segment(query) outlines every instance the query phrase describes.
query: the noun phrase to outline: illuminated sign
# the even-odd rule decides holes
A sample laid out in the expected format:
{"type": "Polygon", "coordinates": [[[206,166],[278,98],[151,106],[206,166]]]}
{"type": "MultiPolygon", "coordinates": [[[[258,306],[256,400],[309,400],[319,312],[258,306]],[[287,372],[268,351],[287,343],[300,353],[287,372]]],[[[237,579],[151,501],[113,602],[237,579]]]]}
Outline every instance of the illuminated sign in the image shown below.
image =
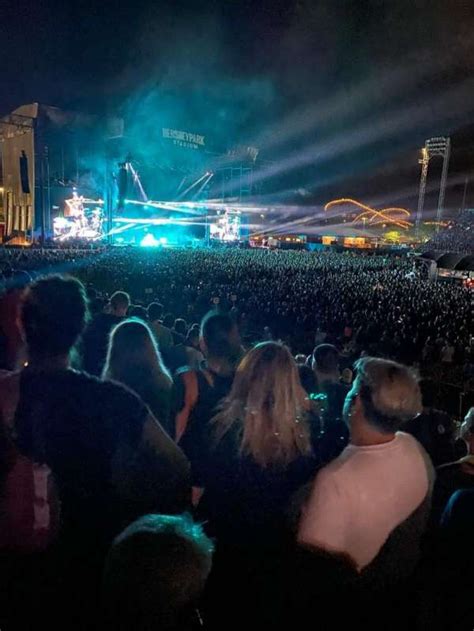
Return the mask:
{"type": "Polygon", "coordinates": [[[186,148],[198,149],[205,146],[205,136],[185,131],[168,128],[162,128],[162,134],[164,138],[172,140],[175,145],[186,148]]]}

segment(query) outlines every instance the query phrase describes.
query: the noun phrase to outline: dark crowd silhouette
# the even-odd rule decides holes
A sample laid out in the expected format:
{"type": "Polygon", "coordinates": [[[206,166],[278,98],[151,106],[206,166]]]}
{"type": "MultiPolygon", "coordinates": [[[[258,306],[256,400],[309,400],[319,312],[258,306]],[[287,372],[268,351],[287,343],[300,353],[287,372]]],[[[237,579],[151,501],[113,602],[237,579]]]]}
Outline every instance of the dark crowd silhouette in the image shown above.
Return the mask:
{"type": "Polygon", "coordinates": [[[426,630],[473,629],[474,552],[470,542],[474,519],[474,337],[471,289],[453,282],[431,279],[423,261],[411,256],[322,252],[97,248],[93,250],[1,250],[0,353],[0,628],[4,631],[42,627],[53,629],[183,630],[243,628],[288,629],[310,624],[323,630],[350,627],[426,630]]]}

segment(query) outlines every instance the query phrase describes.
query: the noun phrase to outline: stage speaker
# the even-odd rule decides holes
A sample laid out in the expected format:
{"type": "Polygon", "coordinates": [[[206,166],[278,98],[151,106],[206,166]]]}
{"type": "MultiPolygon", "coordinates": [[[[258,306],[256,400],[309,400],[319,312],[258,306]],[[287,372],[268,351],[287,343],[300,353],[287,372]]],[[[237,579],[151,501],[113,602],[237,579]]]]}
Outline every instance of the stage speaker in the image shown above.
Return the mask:
{"type": "Polygon", "coordinates": [[[30,194],[30,189],[28,171],[28,158],[26,155],[24,150],[22,150],[19,160],[20,176],[22,192],[26,194],[30,194]]]}

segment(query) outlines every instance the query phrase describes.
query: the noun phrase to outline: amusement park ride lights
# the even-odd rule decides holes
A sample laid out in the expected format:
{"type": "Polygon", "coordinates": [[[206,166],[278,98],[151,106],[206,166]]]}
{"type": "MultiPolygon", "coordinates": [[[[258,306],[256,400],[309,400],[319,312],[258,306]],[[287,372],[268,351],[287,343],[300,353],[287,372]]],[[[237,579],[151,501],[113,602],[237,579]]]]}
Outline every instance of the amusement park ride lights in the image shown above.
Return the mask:
{"type": "Polygon", "coordinates": [[[352,222],[353,224],[362,223],[365,229],[367,224],[373,226],[383,224],[384,226],[389,225],[394,225],[406,230],[410,228],[413,224],[405,218],[410,217],[410,213],[407,209],[396,207],[391,207],[378,210],[351,198],[341,198],[330,201],[325,205],[324,210],[327,211],[336,206],[349,205],[354,206],[362,211],[356,216],[352,222]]]}

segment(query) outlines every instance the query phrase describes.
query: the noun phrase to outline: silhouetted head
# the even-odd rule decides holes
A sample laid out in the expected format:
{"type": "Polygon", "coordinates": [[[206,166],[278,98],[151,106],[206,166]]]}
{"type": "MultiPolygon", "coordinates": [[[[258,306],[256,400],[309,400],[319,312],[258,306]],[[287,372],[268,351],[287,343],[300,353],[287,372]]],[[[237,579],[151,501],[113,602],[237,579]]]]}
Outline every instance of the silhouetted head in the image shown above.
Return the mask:
{"type": "Polygon", "coordinates": [[[163,310],[163,305],[157,302],[152,302],[148,307],[147,311],[148,315],[148,318],[150,322],[154,322],[161,319],[162,318],[163,310]]]}
{"type": "Polygon", "coordinates": [[[163,325],[168,328],[171,329],[173,328],[174,322],[174,316],[170,313],[169,313],[165,315],[163,319],[163,325]]]}
{"type": "Polygon", "coordinates": [[[128,317],[133,318],[137,318],[145,322],[147,321],[148,317],[147,308],[146,310],[143,306],[137,305],[131,305],[128,311],[128,317]]]}
{"type": "Polygon", "coordinates": [[[330,344],[320,344],[313,350],[312,367],[314,369],[321,373],[331,374],[337,371],[339,366],[339,353],[336,347],[330,344]]]}
{"type": "Polygon", "coordinates": [[[187,328],[187,326],[185,320],[181,318],[177,318],[174,323],[174,330],[181,335],[186,336],[187,328]]]}
{"type": "Polygon", "coordinates": [[[213,545],[201,528],[186,516],[149,515],[139,519],[127,528],[115,541],[109,553],[105,567],[103,591],[107,628],[119,631],[154,631],[158,630],[179,631],[192,628],[197,616],[196,608],[211,568],[213,545]]]}
{"type": "Polygon", "coordinates": [[[241,342],[238,328],[236,324],[229,315],[212,311],[203,318],[201,325],[201,347],[207,358],[226,360],[230,363],[235,363],[241,354],[241,342]]]}
{"type": "Polygon", "coordinates": [[[55,275],[40,279],[27,288],[24,295],[21,313],[21,321],[30,357],[54,357],[68,355],[84,328],[87,316],[87,304],[85,288],[79,280],[65,276],[55,275]]]}
{"type": "Polygon", "coordinates": [[[140,393],[140,386],[152,381],[163,384],[171,383],[171,379],[167,370],[163,364],[155,339],[148,325],[140,319],[131,318],[120,323],[111,331],[106,361],[103,372],[103,377],[121,382],[140,393]]]}
{"type": "Polygon", "coordinates": [[[110,301],[111,312],[115,315],[119,317],[126,317],[128,309],[130,305],[130,296],[126,293],[121,291],[117,291],[111,296],[110,301]]]}

